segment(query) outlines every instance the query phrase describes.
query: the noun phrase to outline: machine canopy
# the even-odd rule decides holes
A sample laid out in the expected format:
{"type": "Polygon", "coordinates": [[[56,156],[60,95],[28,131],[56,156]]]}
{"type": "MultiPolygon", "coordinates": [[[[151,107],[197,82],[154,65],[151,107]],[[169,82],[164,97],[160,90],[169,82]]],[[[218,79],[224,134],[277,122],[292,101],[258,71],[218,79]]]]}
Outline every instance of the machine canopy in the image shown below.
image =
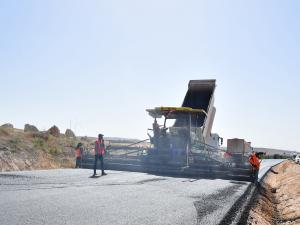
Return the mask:
{"type": "Polygon", "coordinates": [[[146,110],[152,118],[160,118],[163,116],[167,118],[168,119],[177,119],[177,118],[186,116],[190,114],[195,115],[199,114],[203,114],[207,117],[207,113],[202,109],[195,109],[188,107],[156,107],[153,109],[148,109],[146,110]]]}

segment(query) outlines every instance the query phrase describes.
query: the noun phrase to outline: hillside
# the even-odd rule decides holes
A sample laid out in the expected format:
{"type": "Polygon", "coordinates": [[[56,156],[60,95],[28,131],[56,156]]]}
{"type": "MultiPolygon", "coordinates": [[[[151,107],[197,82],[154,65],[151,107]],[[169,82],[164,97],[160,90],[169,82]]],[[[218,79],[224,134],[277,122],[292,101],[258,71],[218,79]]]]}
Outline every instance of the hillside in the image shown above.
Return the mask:
{"type": "MultiPolygon", "coordinates": [[[[25,125],[25,131],[21,129],[16,129],[10,124],[5,124],[0,127],[0,172],[7,171],[29,170],[42,169],[67,168],[73,168],[75,165],[75,153],[74,149],[79,142],[83,143],[84,149],[93,154],[94,142],[97,138],[93,137],[76,137],[74,134],[69,137],[65,134],[61,134],[57,127],[57,134],[52,135],[50,130],[54,128],[52,127],[46,132],[39,131],[34,126],[30,125],[26,127],[30,130],[28,132],[25,125]]],[[[140,141],[135,139],[118,138],[112,137],[106,137],[105,141],[107,145],[123,147],[129,144],[140,141]]],[[[139,146],[149,145],[146,143],[140,143],[139,146]]]]}
{"type": "Polygon", "coordinates": [[[76,138],[69,138],[61,134],[57,137],[54,136],[46,132],[25,132],[22,130],[9,127],[0,127],[0,171],[23,170],[44,169],[74,167],[74,148],[79,141],[85,142],[76,138]]]}

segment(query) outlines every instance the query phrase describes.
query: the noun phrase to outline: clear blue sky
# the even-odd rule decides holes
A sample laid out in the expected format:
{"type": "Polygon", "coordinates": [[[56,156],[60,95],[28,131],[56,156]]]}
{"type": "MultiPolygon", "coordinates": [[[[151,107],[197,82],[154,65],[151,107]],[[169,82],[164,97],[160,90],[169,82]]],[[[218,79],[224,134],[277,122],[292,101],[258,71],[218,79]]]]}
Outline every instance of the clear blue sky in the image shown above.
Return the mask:
{"type": "Polygon", "coordinates": [[[144,109],[162,105],[180,106],[184,97],[189,79],[217,78],[216,102],[217,112],[213,130],[225,138],[240,137],[252,141],[255,146],[300,150],[299,138],[300,116],[299,98],[300,94],[300,1],[239,1],[198,1],[155,0],[147,1],[77,1],[73,0],[25,1],[1,0],[0,5],[0,104],[0,123],[10,122],[21,128],[27,123],[35,124],[40,129],[47,129],[55,123],[63,131],[71,125],[78,135],[87,135],[96,136],[99,131],[109,136],[144,138],[152,122],[144,109]]]}

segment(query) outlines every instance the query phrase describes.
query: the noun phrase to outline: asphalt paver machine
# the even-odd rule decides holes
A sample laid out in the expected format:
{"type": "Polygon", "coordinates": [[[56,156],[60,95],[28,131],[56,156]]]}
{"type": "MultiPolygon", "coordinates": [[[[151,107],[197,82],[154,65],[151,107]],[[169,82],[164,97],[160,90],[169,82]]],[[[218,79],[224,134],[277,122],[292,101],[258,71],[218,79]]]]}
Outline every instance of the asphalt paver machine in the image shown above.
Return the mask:
{"type": "MultiPolygon", "coordinates": [[[[216,80],[190,80],[187,92],[181,107],[158,107],[146,110],[153,119],[152,128],[148,129],[148,134],[150,142],[148,148],[134,148],[134,144],[130,144],[130,151],[126,150],[125,154],[111,155],[106,158],[106,165],[107,169],[111,169],[173,175],[195,177],[204,177],[202,176],[245,180],[249,180],[251,172],[250,166],[246,163],[237,167],[231,162],[235,161],[229,157],[226,151],[219,147],[222,139],[218,138],[212,142],[212,136],[211,132],[216,111],[214,104],[214,94],[216,86],[216,80]],[[139,153],[133,155],[131,153],[139,153]]],[[[118,149],[113,148],[109,151],[115,151],[126,148],[120,148],[118,149]]]]}
{"type": "MultiPolygon", "coordinates": [[[[216,110],[214,106],[214,93],[216,85],[214,80],[193,80],[189,82],[189,87],[182,105],[182,107],[155,107],[157,108],[147,110],[150,116],[154,118],[152,129],[152,136],[148,134],[153,145],[153,148],[149,150],[149,158],[152,162],[156,161],[166,164],[177,164],[183,166],[188,167],[200,161],[205,162],[205,161],[218,160],[217,154],[213,154],[212,147],[209,150],[210,155],[207,154],[208,146],[206,144],[206,140],[210,138],[213,121],[216,110]],[[168,121],[174,121],[172,126],[167,127],[168,121]],[[161,126],[157,121],[162,118],[164,123],[161,126]]],[[[216,147],[213,152],[216,152],[216,147]]]]}

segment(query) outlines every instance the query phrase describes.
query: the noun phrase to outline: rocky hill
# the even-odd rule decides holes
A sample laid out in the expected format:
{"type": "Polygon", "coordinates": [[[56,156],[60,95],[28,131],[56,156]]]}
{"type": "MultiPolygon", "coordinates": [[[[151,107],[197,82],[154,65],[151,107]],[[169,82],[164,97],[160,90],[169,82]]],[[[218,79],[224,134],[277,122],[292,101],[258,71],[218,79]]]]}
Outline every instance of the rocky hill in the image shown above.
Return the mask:
{"type": "Polygon", "coordinates": [[[0,126],[0,171],[23,170],[42,169],[59,168],[74,167],[74,149],[78,142],[83,142],[85,141],[75,137],[70,137],[70,131],[68,131],[68,135],[58,133],[56,127],[52,128],[47,132],[40,132],[35,128],[27,124],[24,130],[16,129],[11,125],[4,125],[0,126]]]}

